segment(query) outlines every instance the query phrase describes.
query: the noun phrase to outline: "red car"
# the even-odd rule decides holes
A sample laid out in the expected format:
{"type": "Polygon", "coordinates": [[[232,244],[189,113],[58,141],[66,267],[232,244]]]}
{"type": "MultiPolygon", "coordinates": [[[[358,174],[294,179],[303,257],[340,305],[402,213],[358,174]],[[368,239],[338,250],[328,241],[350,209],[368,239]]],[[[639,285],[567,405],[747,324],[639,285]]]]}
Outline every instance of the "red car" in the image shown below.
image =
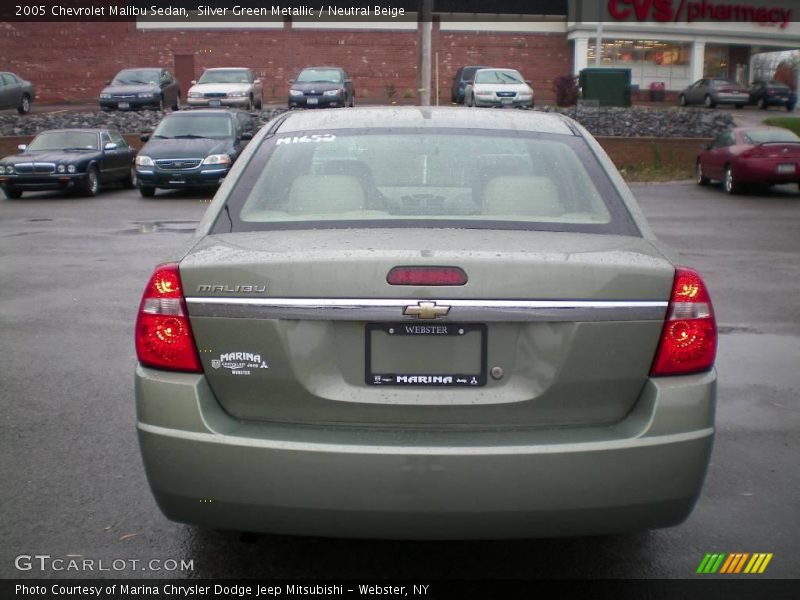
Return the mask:
{"type": "Polygon", "coordinates": [[[741,188],[742,184],[756,183],[769,185],[791,183],[800,183],[800,137],[785,128],[763,126],[732,128],[721,134],[704,150],[698,155],[696,163],[696,180],[699,185],[707,185],[711,180],[720,181],[724,190],[730,194],[736,194],[741,188]]]}

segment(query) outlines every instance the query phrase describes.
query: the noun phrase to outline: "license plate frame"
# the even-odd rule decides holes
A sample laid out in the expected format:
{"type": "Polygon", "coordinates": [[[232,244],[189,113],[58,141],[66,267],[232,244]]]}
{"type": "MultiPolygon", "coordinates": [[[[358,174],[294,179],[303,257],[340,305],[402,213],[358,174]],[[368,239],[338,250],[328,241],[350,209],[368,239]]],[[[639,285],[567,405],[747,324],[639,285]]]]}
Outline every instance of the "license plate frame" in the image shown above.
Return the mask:
{"type": "Polygon", "coordinates": [[[130,108],[130,103],[128,102],[118,102],[118,109],[123,110],[131,109],[130,108]]]}
{"type": "Polygon", "coordinates": [[[209,106],[212,107],[220,107],[221,105],[221,101],[218,99],[213,99],[209,100],[209,106]]]}
{"type": "Polygon", "coordinates": [[[320,102],[319,101],[317,98],[308,98],[307,100],[307,104],[312,105],[316,105],[320,102]]]}
{"type": "Polygon", "coordinates": [[[797,170],[797,165],[794,163],[782,163],[776,165],[776,173],[784,175],[789,174],[795,174],[797,170]]]}
{"type": "Polygon", "coordinates": [[[365,383],[372,386],[427,387],[481,387],[487,384],[487,343],[488,335],[486,323],[455,323],[445,322],[439,323],[431,322],[427,323],[408,321],[397,323],[367,323],[365,329],[365,383]],[[468,352],[479,353],[479,367],[471,372],[452,372],[445,368],[430,368],[399,372],[383,369],[378,372],[373,371],[373,335],[375,331],[387,334],[383,344],[392,336],[408,339],[416,339],[423,343],[425,339],[444,338],[454,339],[476,333],[479,338],[469,340],[472,345],[468,352]]]}

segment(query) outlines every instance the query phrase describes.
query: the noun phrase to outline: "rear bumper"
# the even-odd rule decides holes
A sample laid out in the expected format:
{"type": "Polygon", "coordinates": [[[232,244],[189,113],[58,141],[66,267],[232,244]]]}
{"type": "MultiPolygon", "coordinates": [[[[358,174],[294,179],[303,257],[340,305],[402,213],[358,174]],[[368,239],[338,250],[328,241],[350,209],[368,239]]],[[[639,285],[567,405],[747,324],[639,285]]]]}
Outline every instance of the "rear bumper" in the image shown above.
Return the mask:
{"type": "Polygon", "coordinates": [[[737,181],[741,183],[761,183],[768,184],[772,183],[776,184],[787,183],[800,183],[800,165],[798,165],[796,159],[791,159],[783,161],[779,159],[764,159],[760,160],[751,158],[745,162],[743,161],[734,164],[734,176],[737,181]],[[777,166],[783,162],[789,164],[796,164],[795,171],[788,173],[777,173],[777,166]]]}
{"type": "Polygon", "coordinates": [[[162,372],[138,367],[135,375],[139,441],[149,483],[160,508],[169,519],[216,528],[296,534],[353,537],[466,539],[606,534],[677,525],[689,515],[700,491],[713,444],[716,372],[648,381],[634,410],[624,420],[609,426],[541,430],[473,431],[344,429],[247,422],[231,418],[219,407],[203,376],[162,372]]]}

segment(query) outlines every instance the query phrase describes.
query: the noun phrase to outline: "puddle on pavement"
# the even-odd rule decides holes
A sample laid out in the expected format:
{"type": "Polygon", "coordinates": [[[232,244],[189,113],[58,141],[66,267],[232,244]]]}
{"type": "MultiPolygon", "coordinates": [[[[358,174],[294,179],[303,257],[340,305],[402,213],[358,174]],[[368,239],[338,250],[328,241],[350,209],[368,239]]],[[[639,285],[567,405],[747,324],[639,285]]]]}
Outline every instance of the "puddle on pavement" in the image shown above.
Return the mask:
{"type": "Polygon", "coordinates": [[[138,234],[163,232],[168,233],[193,233],[197,227],[198,221],[151,221],[147,222],[133,222],[134,228],[123,230],[119,234],[138,234]]]}

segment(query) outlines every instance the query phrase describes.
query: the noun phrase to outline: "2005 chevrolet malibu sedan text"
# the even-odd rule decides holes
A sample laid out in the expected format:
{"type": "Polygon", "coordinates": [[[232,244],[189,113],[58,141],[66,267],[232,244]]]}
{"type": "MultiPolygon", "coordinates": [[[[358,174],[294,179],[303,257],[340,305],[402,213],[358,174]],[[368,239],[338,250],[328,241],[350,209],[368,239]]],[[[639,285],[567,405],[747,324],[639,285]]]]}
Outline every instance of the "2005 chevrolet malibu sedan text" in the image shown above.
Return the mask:
{"type": "Polygon", "coordinates": [[[628,189],[599,145],[581,126],[562,116],[542,113],[408,107],[289,113],[267,124],[253,140],[222,185],[189,246],[156,269],[144,292],[136,326],[138,436],[149,482],[161,510],[171,519],[215,528],[311,535],[401,538],[491,538],[599,534],[671,526],[687,518],[701,490],[714,437],[716,325],[708,292],[698,273],[677,265],[652,235],[628,189]]]}

